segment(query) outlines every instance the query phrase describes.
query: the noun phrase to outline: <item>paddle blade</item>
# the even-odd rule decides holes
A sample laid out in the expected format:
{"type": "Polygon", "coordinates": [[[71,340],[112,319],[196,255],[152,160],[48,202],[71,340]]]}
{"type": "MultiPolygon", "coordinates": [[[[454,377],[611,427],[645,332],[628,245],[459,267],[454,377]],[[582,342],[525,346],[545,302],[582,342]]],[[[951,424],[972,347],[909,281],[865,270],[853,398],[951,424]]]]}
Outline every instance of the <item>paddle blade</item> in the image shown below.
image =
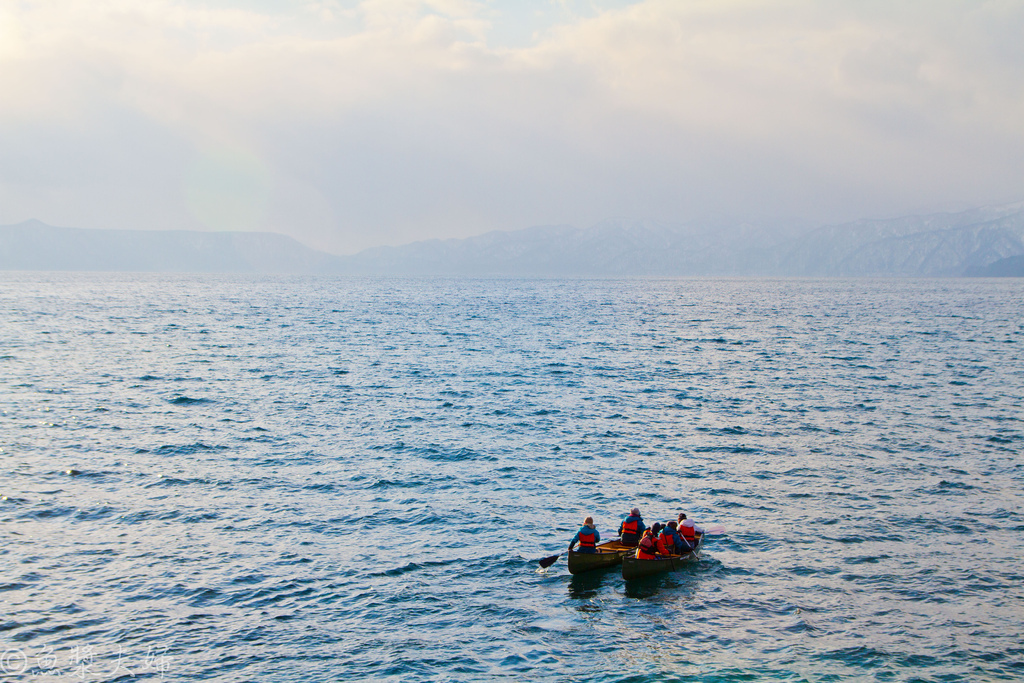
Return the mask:
{"type": "Polygon", "coordinates": [[[725,527],[720,525],[710,527],[705,530],[705,534],[710,535],[720,535],[725,534],[725,527]]]}
{"type": "Polygon", "coordinates": [[[538,561],[541,568],[546,568],[554,564],[560,556],[560,553],[552,556],[546,557],[538,561]]]}

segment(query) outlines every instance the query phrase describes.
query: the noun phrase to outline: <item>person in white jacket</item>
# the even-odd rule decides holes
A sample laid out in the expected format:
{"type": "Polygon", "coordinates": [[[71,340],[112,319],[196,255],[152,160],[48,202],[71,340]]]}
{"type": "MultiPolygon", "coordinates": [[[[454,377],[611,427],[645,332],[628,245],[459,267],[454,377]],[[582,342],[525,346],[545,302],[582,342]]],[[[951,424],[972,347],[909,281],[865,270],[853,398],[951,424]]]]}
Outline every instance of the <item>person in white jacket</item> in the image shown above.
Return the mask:
{"type": "Polygon", "coordinates": [[[696,525],[693,521],[688,519],[685,513],[679,513],[677,527],[677,531],[686,543],[689,544],[691,550],[697,547],[701,536],[704,534],[704,529],[696,525]]]}

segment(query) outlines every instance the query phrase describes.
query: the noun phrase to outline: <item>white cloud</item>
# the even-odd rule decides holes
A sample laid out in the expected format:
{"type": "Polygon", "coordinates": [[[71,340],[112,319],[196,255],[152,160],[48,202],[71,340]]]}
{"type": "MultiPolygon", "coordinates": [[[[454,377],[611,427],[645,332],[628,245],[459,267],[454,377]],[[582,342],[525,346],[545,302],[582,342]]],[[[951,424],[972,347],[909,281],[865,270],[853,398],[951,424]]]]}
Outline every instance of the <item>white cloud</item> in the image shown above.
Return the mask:
{"type": "Polygon", "coordinates": [[[195,168],[207,155],[232,150],[257,161],[269,195],[262,212],[219,224],[284,230],[324,247],[347,251],[372,244],[554,222],[585,224],[613,214],[679,220],[714,215],[772,215],[824,220],[1011,198],[1024,194],[1024,50],[1020,45],[1024,16],[1021,2],[860,3],[648,0],[543,29],[531,46],[512,48],[488,43],[509,8],[465,0],[371,0],[358,4],[319,0],[287,13],[177,2],[66,2],[0,4],[0,166],[0,222],[32,216],[72,225],[196,225],[186,194],[212,202],[218,195],[196,190],[195,168]],[[164,201],[117,205],[117,184],[164,201]],[[60,202],[47,202],[46,183],[64,189],[60,202]],[[68,189],[76,185],[114,187],[89,194],[68,189]],[[42,155],[46,162],[13,163],[24,158],[42,155]],[[146,204],[165,213],[147,217],[146,204]]]}

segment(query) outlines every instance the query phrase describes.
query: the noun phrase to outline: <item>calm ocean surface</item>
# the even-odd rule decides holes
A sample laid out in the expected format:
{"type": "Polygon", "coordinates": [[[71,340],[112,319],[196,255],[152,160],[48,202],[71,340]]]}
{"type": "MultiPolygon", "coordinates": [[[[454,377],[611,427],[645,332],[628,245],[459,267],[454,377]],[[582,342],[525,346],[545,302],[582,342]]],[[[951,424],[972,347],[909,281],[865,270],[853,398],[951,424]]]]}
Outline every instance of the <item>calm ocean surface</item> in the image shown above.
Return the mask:
{"type": "Polygon", "coordinates": [[[687,280],[627,281],[432,280],[0,273],[0,680],[379,681],[977,681],[1024,679],[1024,280],[687,280]],[[606,539],[634,504],[650,524],[683,512],[728,531],[708,540],[702,561],[687,570],[626,585],[616,570],[572,577],[562,561],[540,571],[536,559],[561,551],[589,513],[606,539]]]}

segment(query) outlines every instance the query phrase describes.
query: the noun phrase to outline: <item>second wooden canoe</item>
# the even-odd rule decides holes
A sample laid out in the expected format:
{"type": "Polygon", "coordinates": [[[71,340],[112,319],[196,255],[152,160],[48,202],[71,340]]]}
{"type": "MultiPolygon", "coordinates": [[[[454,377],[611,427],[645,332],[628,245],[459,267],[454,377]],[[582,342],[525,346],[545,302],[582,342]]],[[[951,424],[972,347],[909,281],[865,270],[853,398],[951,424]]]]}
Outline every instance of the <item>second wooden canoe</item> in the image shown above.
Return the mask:
{"type": "Polygon", "coordinates": [[[681,555],[651,560],[637,559],[632,553],[622,560],[622,575],[625,580],[631,580],[670,571],[675,571],[699,559],[703,543],[702,536],[696,548],[688,553],[681,555]]]}

